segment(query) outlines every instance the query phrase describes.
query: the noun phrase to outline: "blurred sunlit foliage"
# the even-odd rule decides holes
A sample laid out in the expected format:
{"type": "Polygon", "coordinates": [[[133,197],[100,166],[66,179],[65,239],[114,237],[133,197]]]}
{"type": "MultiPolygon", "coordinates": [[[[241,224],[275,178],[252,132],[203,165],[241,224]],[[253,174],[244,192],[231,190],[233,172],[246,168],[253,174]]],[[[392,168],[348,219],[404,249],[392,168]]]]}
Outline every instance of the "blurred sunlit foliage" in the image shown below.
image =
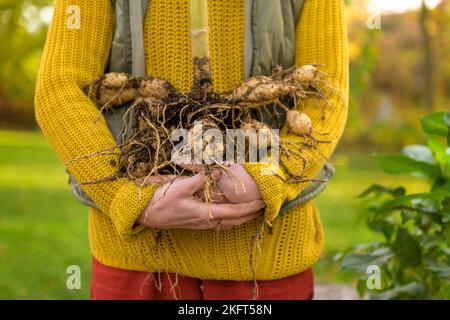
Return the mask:
{"type": "Polygon", "coordinates": [[[448,41],[450,34],[450,0],[432,1],[439,4],[432,9],[422,7],[417,10],[400,13],[383,14],[379,20],[381,29],[368,29],[367,24],[378,12],[370,10],[370,4],[378,1],[353,0],[348,2],[350,72],[351,70],[351,90],[349,122],[344,137],[343,145],[376,146],[377,150],[398,149],[400,145],[411,143],[422,138],[417,117],[432,110],[449,109],[450,45],[448,41]],[[432,66],[427,65],[426,41],[423,34],[424,30],[428,33],[429,57],[432,66]],[[426,10],[425,19],[422,13],[426,10]]]}

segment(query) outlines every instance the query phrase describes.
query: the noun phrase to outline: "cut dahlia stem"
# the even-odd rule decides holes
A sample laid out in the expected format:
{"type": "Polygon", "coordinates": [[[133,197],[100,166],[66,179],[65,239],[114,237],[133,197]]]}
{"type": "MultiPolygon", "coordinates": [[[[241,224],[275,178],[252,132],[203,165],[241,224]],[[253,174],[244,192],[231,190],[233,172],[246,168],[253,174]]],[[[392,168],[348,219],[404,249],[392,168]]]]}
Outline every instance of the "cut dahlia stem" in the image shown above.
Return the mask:
{"type": "Polygon", "coordinates": [[[212,93],[212,82],[210,56],[209,34],[208,21],[208,0],[190,0],[191,37],[194,71],[194,77],[192,91],[196,95],[201,99],[210,93],[212,93]]]}

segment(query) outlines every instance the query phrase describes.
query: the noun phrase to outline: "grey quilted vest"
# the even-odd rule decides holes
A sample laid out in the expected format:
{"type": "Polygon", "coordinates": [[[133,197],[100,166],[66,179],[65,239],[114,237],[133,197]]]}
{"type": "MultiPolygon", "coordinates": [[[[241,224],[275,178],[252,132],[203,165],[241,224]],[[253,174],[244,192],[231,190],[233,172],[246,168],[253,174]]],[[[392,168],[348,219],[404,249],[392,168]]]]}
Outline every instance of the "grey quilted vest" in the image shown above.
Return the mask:
{"type": "MultiPolygon", "coordinates": [[[[295,29],[305,0],[245,0],[245,33],[244,56],[245,78],[258,75],[270,75],[276,66],[280,65],[286,68],[292,66],[295,62],[295,29]]],[[[124,72],[139,76],[146,76],[146,67],[144,47],[143,24],[149,0],[112,0],[115,11],[115,24],[108,72],[124,72]]],[[[328,182],[311,182],[295,199],[288,201],[281,207],[280,215],[294,207],[313,199],[326,188],[328,182]]],[[[120,140],[126,106],[112,112],[103,113],[108,127],[116,141],[120,140]]],[[[69,175],[69,183],[72,191],[80,202],[91,207],[98,208],[71,175],[69,175]]],[[[335,170],[328,162],[314,180],[329,180],[334,176],[335,170]]],[[[263,114],[261,120],[274,127],[273,119],[267,114],[263,114]]],[[[278,110],[283,116],[284,110],[278,110]]],[[[279,121],[283,123],[284,117],[279,121]]]]}

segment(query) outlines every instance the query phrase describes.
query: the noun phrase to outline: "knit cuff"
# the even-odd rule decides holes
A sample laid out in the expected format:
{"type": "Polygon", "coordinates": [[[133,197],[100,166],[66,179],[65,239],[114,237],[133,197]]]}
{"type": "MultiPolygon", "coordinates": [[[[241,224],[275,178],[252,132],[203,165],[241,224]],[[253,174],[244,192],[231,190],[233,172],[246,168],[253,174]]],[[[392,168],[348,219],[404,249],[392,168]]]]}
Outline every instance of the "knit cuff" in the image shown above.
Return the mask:
{"type": "Polygon", "coordinates": [[[282,176],[281,170],[278,165],[272,163],[261,162],[257,163],[244,163],[243,166],[252,177],[256,183],[262,195],[264,201],[266,205],[265,210],[265,222],[270,226],[278,215],[282,205],[286,199],[286,193],[283,191],[284,183],[279,176],[282,176]]]}
{"type": "Polygon", "coordinates": [[[136,221],[142,213],[151,199],[155,191],[158,186],[154,184],[140,187],[132,182],[128,182],[121,186],[118,190],[112,201],[109,209],[109,213],[115,227],[119,234],[123,237],[127,237],[142,231],[145,227],[138,225],[139,226],[134,225],[136,221]]]}

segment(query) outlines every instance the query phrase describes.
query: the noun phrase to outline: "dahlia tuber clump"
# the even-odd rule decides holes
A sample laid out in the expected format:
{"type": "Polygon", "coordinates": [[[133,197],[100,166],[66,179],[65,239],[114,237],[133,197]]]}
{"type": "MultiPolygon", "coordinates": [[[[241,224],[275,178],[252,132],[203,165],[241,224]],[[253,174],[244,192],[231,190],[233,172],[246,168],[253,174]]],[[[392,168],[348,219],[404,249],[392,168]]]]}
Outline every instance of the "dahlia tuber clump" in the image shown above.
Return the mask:
{"type": "MultiPolygon", "coordinates": [[[[214,128],[223,133],[222,140],[224,144],[227,140],[227,129],[240,129],[245,133],[252,130],[267,143],[264,147],[271,148],[272,138],[271,128],[259,120],[258,113],[264,108],[275,117],[279,116],[273,106],[277,105],[286,111],[286,128],[288,132],[309,139],[309,143],[300,143],[296,145],[298,155],[305,148],[316,148],[318,144],[329,142],[313,137],[313,124],[306,113],[288,108],[287,104],[301,106],[301,101],[307,98],[317,98],[326,103],[326,95],[322,88],[324,81],[322,74],[315,66],[307,65],[298,68],[294,67],[287,70],[277,69],[271,77],[259,76],[248,79],[232,90],[222,94],[216,93],[212,90],[205,91],[205,83],[200,87],[194,85],[191,92],[185,93],[179,92],[167,81],[153,77],[141,78],[122,73],[108,73],[86,86],[85,91],[97,104],[100,110],[111,113],[116,108],[125,104],[130,105],[126,114],[134,119],[124,122],[124,132],[128,137],[117,146],[118,160],[115,164],[117,170],[115,175],[109,179],[126,178],[135,181],[144,181],[146,177],[168,174],[180,175],[183,170],[178,166],[173,152],[176,144],[171,138],[174,130],[184,129],[188,131],[186,148],[192,151],[196,148],[195,144],[200,141],[194,134],[197,124],[201,121],[202,127],[201,137],[208,129],[214,128]]],[[[213,165],[209,160],[215,155],[210,151],[209,156],[206,149],[211,141],[201,138],[203,145],[199,148],[204,162],[225,170],[226,166],[219,160],[213,158],[213,165]]],[[[292,142],[280,139],[279,144],[282,152],[296,152],[292,142]]],[[[299,181],[299,174],[289,171],[290,177],[299,181]]],[[[251,147],[259,148],[250,143],[246,147],[246,156],[251,147]]],[[[222,157],[227,146],[218,147],[222,157]]],[[[306,164],[302,162],[299,167],[299,173],[306,164]]]]}

